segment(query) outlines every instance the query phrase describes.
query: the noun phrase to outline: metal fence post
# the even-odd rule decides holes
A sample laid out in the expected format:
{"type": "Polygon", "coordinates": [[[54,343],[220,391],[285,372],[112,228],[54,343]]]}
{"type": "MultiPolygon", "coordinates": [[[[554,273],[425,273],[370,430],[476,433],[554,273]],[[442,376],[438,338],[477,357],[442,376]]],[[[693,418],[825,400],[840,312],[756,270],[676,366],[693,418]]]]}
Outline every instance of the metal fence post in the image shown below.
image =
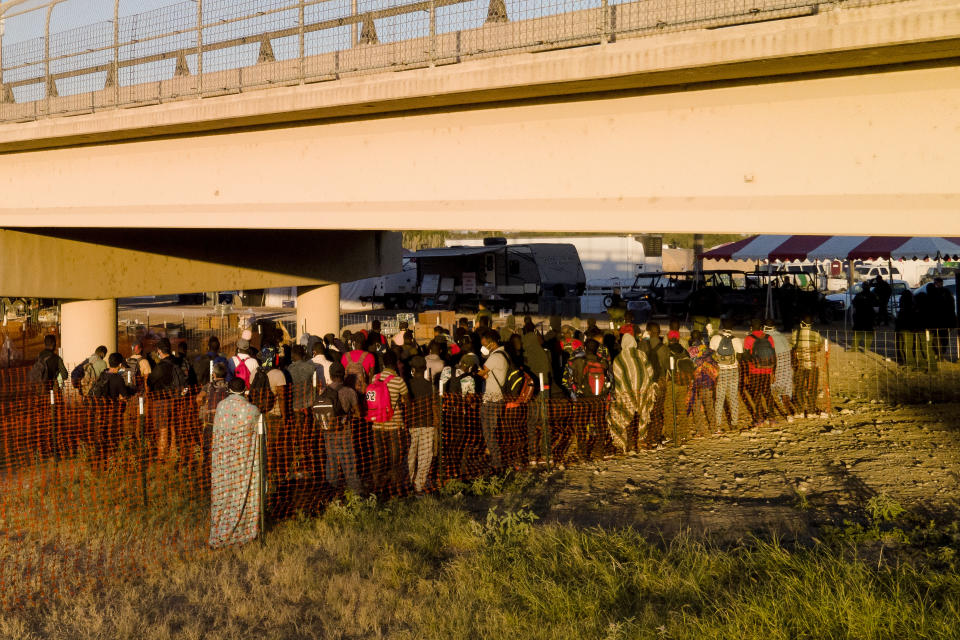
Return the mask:
{"type": "Polygon", "coordinates": [[[438,459],[437,464],[439,472],[439,487],[442,488],[445,483],[445,475],[443,465],[443,423],[444,381],[441,380],[439,384],[439,419],[437,419],[436,437],[438,442],[438,459]]]}
{"type": "Polygon", "coordinates": [[[436,0],[430,0],[429,11],[429,24],[430,46],[430,67],[434,66],[437,53],[436,28],[436,0]]]}
{"type": "Polygon", "coordinates": [[[138,399],[138,434],[140,458],[140,482],[144,509],[149,509],[149,504],[147,486],[147,460],[148,450],[145,440],[145,398],[141,395],[138,399]]]}
{"type": "Polygon", "coordinates": [[[44,43],[45,51],[44,55],[45,71],[45,99],[47,103],[47,113],[49,114],[50,110],[49,103],[49,98],[56,97],[56,85],[51,75],[50,60],[50,26],[53,9],[56,3],[51,3],[48,7],[46,14],[44,43]]]}
{"type": "Polygon", "coordinates": [[[679,446],[677,435],[677,412],[676,395],[675,372],[676,362],[673,356],[670,356],[670,372],[669,379],[671,390],[673,412],[673,435],[674,447],[679,446]]]}
{"type": "Polygon", "coordinates": [[[258,445],[257,454],[259,466],[259,472],[258,487],[260,507],[259,512],[260,539],[261,545],[265,544],[266,514],[266,496],[267,492],[266,481],[266,441],[265,418],[261,412],[258,423],[258,445]]]}
{"type": "MultiPolygon", "coordinates": [[[[6,102],[8,98],[8,89],[4,83],[3,62],[3,39],[5,31],[5,19],[3,16],[3,11],[0,11],[0,103],[6,102]]],[[[12,90],[9,95],[12,97],[12,90]]]]}
{"type": "Polygon", "coordinates": [[[609,40],[610,23],[609,16],[609,0],[602,0],[601,5],[601,17],[602,21],[601,42],[602,44],[606,44],[609,40]]]}
{"type": "Polygon", "coordinates": [[[358,0],[351,0],[351,40],[350,47],[352,48],[356,46],[358,42],[358,25],[357,21],[358,9],[358,0]]]}
{"type": "Polygon", "coordinates": [[[50,405],[51,427],[53,454],[55,466],[59,466],[60,456],[57,419],[56,396],[55,386],[50,388],[50,405]]]}
{"type": "Polygon", "coordinates": [[[833,415],[830,382],[830,341],[828,336],[824,341],[825,365],[825,390],[826,410],[828,415],[833,415]]]}
{"type": "Polygon", "coordinates": [[[305,79],[305,0],[299,0],[298,13],[298,41],[299,47],[298,51],[299,63],[299,78],[301,85],[305,79]]]}
{"type": "Polygon", "coordinates": [[[203,0],[197,0],[197,22],[196,26],[197,32],[197,92],[200,97],[203,93],[203,37],[202,33],[203,29],[203,0]]]}
{"type": "Polygon", "coordinates": [[[114,50],[113,69],[113,77],[115,105],[119,106],[119,0],[115,0],[114,6],[113,45],[114,50]]]}

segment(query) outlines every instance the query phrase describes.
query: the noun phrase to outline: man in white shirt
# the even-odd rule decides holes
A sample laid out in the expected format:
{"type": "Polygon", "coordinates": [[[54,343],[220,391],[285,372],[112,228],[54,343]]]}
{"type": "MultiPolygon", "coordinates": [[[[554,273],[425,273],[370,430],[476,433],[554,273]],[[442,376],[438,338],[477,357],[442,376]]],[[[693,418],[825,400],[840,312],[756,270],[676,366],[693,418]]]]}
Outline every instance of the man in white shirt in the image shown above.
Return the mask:
{"type": "Polygon", "coordinates": [[[763,326],[763,331],[770,335],[773,340],[777,363],[771,388],[775,401],[779,403],[778,409],[787,417],[788,422],[792,422],[795,412],[793,397],[794,382],[791,347],[789,338],[777,330],[772,322],[763,326]]]}
{"type": "Polygon", "coordinates": [[[406,321],[399,321],[399,330],[391,339],[392,345],[403,347],[404,345],[404,335],[409,328],[409,323],[406,321]]]}
{"type": "Polygon", "coordinates": [[[313,351],[312,361],[316,368],[317,372],[317,379],[321,386],[325,387],[328,383],[329,377],[328,373],[331,362],[326,356],[324,343],[322,341],[314,344],[313,351]]]}
{"type": "Polygon", "coordinates": [[[724,318],[722,322],[722,329],[710,338],[710,347],[714,352],[718,365],[718,376],[716,387],[715,414],[718,433],[722,431],[721,427],[723,419],[725,402],[729,402],[730,412],[730,423],[731,429],[737,425],[739,412],[739,399],[738,395],[739,375],[739,359],[743,352],[743,343],[741,339],[733,336],[733,322],[731,318],[724,318]]]}
{"type": "Polygon", "coordinates": [[[481,428],[484,441],[490,456],[490,463],[495,473],[502,470],[503,464],[498,442],[498,430],[500,415],[504,407],[504,398],[502,388],[509,370],[509,360],[504,348],[499,345],[499,335],[496,331],[491,329],[481,336],[481,353],[486,356],[484,367],[478,374],[485,379],[485,388],[481,410],[481,428]]]}

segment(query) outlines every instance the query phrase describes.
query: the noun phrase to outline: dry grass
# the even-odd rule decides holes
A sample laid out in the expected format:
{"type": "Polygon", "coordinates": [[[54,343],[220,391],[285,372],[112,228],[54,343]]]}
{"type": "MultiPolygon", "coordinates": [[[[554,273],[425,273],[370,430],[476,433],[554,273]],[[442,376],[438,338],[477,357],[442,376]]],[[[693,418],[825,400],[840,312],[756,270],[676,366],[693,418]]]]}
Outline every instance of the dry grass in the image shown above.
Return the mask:
{"type": "Polygon", "coordinates": [[[0,616],[1,638],[346,638],[755,638],[839,637],[860,638],[944,638],[960,636],[960,582],[955,561],[960,537],[937,536],[932,556],[918,546],[913,561],[900,564],[862,560],[864,539],[840,535],[834,543],[794,550],[756,541],[732,548],[717,548],[684,538],[655,545],[635,532],[536,524],[522,512],[490,515],[480,522],[465,510],[463,496],[394,501],[384,504],[357,498],[330,507],[322,517],[286,520],[269,532],[264,542],[216,553],[196,551],[128,579],[85,584],[74,594],[56,597],[38,606],[15,609],[0,616]]]}

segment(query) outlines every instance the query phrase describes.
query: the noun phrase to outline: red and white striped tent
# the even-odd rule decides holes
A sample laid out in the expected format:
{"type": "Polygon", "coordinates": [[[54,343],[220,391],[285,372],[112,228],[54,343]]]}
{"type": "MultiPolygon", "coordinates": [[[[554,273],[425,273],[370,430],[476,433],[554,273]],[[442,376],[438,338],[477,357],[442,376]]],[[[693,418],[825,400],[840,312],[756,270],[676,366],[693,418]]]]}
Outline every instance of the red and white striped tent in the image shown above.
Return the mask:
{"type": "MultiPolygon", "coordinates": [[[[856,260],[960,260],[960,237],[831,236],[821,235],[755,235],[713,248],[703,254],[704,259],[767,261],[772,272],[774,262],[830,260],[850,260],[852,275],[852,266],[856,260]]],[[[766,313],[772,314],[771,280],[767,288],[766,313]]]]}
{"type": "Polygon", "coordinates": [[[919,259],[946,260],[960,259],[960,237],[833,236],[815,235],[756,235],[710,249],[703,254],[704,259],[733,260],[752,260],[789,262],[794,261],[839,259],[844,260],[915,260],[919,259]]]}

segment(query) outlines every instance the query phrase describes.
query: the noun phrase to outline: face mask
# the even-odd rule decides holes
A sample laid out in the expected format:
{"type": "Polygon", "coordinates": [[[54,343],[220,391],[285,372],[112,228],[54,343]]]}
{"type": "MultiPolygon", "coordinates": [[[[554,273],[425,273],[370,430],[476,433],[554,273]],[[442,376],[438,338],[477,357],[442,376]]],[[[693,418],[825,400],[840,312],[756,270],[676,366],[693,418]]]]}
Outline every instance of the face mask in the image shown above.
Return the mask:
{"type": "Polygon", "coordinates": [[[481,346],[481,354],[484,356],[488,356],[490,353],[489,349],[485,346],[481,346]]]}

